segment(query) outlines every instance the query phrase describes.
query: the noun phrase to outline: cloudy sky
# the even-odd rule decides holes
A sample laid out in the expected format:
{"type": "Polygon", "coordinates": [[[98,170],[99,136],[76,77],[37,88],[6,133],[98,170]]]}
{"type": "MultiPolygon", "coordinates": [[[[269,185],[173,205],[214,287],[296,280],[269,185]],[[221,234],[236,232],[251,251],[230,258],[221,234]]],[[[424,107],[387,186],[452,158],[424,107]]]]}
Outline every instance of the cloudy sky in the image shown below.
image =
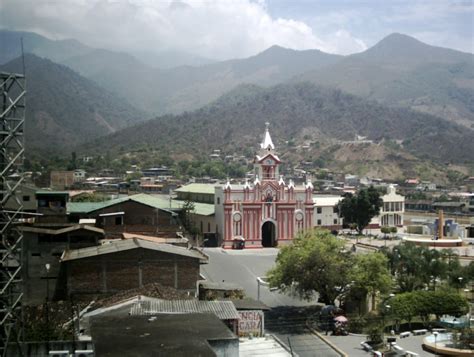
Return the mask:
{"type": "Polygon", "coordinates": [[[0,0],[0,27],[15,30],[33,31],[53,39],[74,38],[90,46],[129,51],[157,51],[178,50],[214,59],[225,59],[253,55],[275,44],[296,49],[316,48],[329,53],[347,54],[363,51],[390,33],[397,32],[408,34],[430,44],[457,49],[467,52],[474,52],[474,0],[455,1],[445,0],[364,0],[171,0],[0,0]]]}

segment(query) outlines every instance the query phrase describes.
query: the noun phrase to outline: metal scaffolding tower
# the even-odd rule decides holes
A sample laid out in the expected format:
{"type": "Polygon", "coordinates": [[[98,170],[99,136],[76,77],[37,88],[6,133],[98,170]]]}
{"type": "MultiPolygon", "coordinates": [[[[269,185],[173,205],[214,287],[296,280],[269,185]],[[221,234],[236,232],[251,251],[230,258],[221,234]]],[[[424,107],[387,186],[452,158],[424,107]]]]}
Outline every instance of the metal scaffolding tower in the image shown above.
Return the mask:
{"type": "Polygon", "coordinates": [[[22,168],[24,157],[24,150],[23,139],[26,103],[25,76],[20,74],[0,72],[0,192],[0,231],[1,235],[0,252],[1,261],[0,288],[0,331],[1,337],[0,354],[5,357],[9,345],[16,344],[16,351],[22,351],[23,334],[22,329],[22,278],[21,274],[22,264],[22,234],[18,227],[21,216],[22,207],[21,200],[14,194],[23,180],[22,168]]]}

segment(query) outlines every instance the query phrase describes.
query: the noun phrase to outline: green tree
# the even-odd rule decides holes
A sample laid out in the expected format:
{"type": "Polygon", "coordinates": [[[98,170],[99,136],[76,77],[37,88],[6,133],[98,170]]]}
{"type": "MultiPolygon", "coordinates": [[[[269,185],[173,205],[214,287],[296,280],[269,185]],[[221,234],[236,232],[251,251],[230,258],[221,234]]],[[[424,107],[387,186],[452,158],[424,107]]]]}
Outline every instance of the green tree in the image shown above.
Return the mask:
{"type": "Polygon", "coordinates": [[[333,304],[336,298],[349,290],[350,270],[353,264],[353,256],[344,249],[344,242],[334,237],[329,231],[313,229],[299,233],[295,239],[292,245],[284,246],[280,251],[276,260],[276,266],[268,272],[270,286],[279,288],[286,292],[296,291],[301,297],[309,299],[315,292],[319,293],[320,300],[326,304],[333,304]]]}
{"type": "Polygon", "coordinates": [[[370,294],[373,308],[375,305],[376,294],[379,292],[383,294],[389,292],[392,286],[392,280],[388,267],[388,259],[384,254],[377,252],[357,255],[355,258],[355,263],[351,272],[351,277],[357,287],[366,289],[366,291],[370,294]]]}
{"type": "MultiPolygon", "coordinates": [[[[403,292],[407,292],[428,287],[432,285],[434,289],[438,278],[443,279],[447,276],[449,265],[445,253],[430,249],[426,247],[419,247],[412,243],[405,243],[398,246],[391,251],[386,252],[388,258],[392,273],[396,278],[399,291],[403,292]]],[[[454,256],[452,259],[454,268],[456,258],[454,256]]]]}
{"type": "Polygon", "coordinates": [[[344,218],[344,224],[349,225],[352,223],[356,224],[358,233],[362,234],[363,229],[367,226],[373,217],[379,214],[380,208],[383,203],[379,193],[375,188],[371,186],[367,189],[362,189],[355,195],[347,193],[344,198],[339,204],[339,208],[340,216],[344,218]]]}
{"type": "Polygon", "coordinates": [[[446,314],[458,317],[465,314],[469,311],[469,305],[466,299],[454,290],[445,289],[437,291],[428,291],[420,290],[398,294],[390,300],[391,310],[392,315],[397,319],[406,320],[409,324],[415,316],[419,316],[426,324],[429,320],[430,315],[434,315],[438,318],[443,315],[446,314]]]}
{"type": "Polygon", "coordinates": [[[108,199],[107,196],[104,195],[99,193],[84,193],[86,194],[82,194],[71,200],[74,202],[100,202],[105,201],[108,199]]]}
{"type": "Polygon", "coordinates": [[[390,233],[391,231],[390,227],[382,226],[384,227],[380,227],[382,228],[380,229],[383,234],[384,234],[384,238],[386,238],[386,235],[390,233]]]}
{"type": "Polygon", "coordinates": [[[192,216],[195,212],[195,203],[188,199],[183,203],[180,213],[180,217],[183,225],[185,229],[189,232],[193,234],[195,233],[193,228],[194,228],[192,221],[192,216]]]}

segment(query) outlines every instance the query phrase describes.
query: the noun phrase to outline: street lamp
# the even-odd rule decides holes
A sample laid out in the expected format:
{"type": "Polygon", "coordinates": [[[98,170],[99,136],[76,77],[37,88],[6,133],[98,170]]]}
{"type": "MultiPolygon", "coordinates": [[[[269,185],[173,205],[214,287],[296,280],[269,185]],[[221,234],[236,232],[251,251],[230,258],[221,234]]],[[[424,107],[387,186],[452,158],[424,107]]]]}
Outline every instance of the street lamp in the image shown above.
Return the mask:
{"type": "Polygon", "coordinates": [[[265,278],[257,277],[257,300],[260,301],[260,285],[267,286],[270,284],[263,279],[265,278]]]}
{"type": "Polygon", "coordinates": [[[458,277],[459,284],[458,291],[459,293],[461,286],[462,288],[462,285],[463,277],[458,277]]]}
{"type": "Polygon", "coordinates": [[[437,356],[437,340],[438,332],[436,331],[434,331],[433,334],[435,338],[435,356],[437,356]]]}
{"type": "Polygon", "coordinates": [[[49,263],[47,263],[46,265],[45,263],[46,275],[46,328],[47,348],[49,354],[50,346],[50,338],[49,309],[49,275],[50,267],[51,267],[49,263]]]}

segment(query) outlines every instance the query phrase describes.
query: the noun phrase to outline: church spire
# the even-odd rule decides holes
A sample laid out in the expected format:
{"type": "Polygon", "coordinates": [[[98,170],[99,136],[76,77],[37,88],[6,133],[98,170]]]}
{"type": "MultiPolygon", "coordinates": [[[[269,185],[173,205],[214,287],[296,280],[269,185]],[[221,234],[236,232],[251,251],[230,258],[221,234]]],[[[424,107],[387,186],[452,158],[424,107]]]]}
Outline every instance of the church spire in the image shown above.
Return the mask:
{"type": "Polygon", "coordinates": [[[275,148],[275,147],[272,141],[269,131],[269,127],[270,123],[268,122],[265,123],[266,128],[265,130],[264,139],[260,146],[261,146],[261,149],[268,150],[274,150],[275,148]]]}

